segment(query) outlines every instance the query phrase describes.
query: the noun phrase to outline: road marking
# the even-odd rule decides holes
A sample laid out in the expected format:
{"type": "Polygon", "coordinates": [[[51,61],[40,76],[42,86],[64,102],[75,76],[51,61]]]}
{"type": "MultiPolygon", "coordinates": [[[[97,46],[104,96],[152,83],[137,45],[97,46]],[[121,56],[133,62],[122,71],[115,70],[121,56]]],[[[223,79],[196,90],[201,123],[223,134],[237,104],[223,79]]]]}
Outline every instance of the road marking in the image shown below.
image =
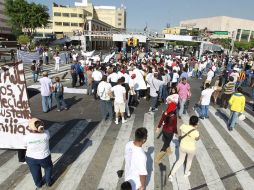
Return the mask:
{"type": "MultiPolygon", "coordinates": [[[[225,188],[216,169],[214,164],[207,151],[201,139],[196,143],[197,148],[196,157],[197,159],[207,184],[209,190],[224,190],[225,188]]],[[[188,123],[189,121],[190,116],[188,114],[182,116],[184,123],[188,123]]]]}
{"type": "MultiPolygon", "coordinates": [[[[239,125],[238,126],[244,130],[253,138],[254,138],[254,130],[248,125],[243,121],[238,120],[239,125]]],[[[227,110],[220,110],[221,112],[225,114],[229,119],[230,115],[230,110],[226,109],[227,110]]]]}
{"type": "MultiPolygon", "coordinates": [[[[227,126],[224,120],[221,118],[217,116],[217,119],[224,128],[226,131],[234,140],[248,156],[253,162],[254,160],[254,148],[251,147],[245,139],[243,139],[241,135],[235,130],[229,132],[227,129],[227,126]]],[[[213,116],[216,117],[216,111],[212,106],[210,110],[210,111],[213,116]]]]}
{"type": "Polygon", "coordinates": [[[92,135],[89,139],[92,143],[92,147],[89,143],[83,148],[82,153],[69,168],[66,174],[57,188],[58,190],[67,189],[73,189],[71,190],[77,189],[78,185],[86,171],[94,156],[97,151],[97,150],[101,143],[111,124],[110,122],[106,122],[106,123],[101,122],[97,127],[96,129],[92,135]]]}
{"type": "MultiPolygon", "coordinates": [[[[87,89],[83,89],[71,88],[64,87],[64,93],[79,94],[87,94],[87,89]]],[[[30,85],[32,86],[28,86],[28,88],[33,88],[34,89],[41,90],[41,85],[30,85]]]]}
{"type": "Polygon", "coordinates": [[[119,131],[115,142],[111,153],[106,165],[106,167],[103,173],[97,189],[111,190],[117,188],[118,180],[117,170],[121,170],[122,167],[124,162],[124,158],[125,146],[129,141],[133,126],[135,117],[135,115],[132,115],[128,122],[122,125],[119,131]]]}
{"type": "MultiPolygon", "coordinates": [[[[80,121],[69,131],[65,137],[58,142],[58,143],[51,151],[52,162],[54,163],[58,161],[71,146],[72,144],[75,140],[86,127],[88,126],[89,122],[83,120],[81,121],[80,121]]],[[[27,174],[26,174],[22,181],[15,187],[15,190],[25,189],[28,190],[34,190],[35,185],[34,184],[31,174],[31,173],[27,174]]]]}
{"type": "Polygon", "coordinates": [[[6,150],[0,150],[0,155],[4,153],[6,150]]]}
{"type": "Polygon", "coordinates": [[[147,129],[148,133],[147,141],[146,142],[143,146],[147,156],[147,168],[148,174],[146,183],[146,189],[155,189],[154,186],[154,148],[154,133],[155,129],[154,124],[154,115],[148,114],[150,113],[146,113],[144,114],[144,118],[143,127],[145,127],[147,129]]]}
{"type": "MultiPolygon", "coordinates": [[[[18,162],[18,157],[16,153],[10,160],[0,167],[0,184],[8,178],[13,172],[14,171],[18,169],[18,168],[23,164],[18,162]]],[[[59,123],[54,123],[53,125],[48,128],[48,130],[50,134],[51,137],[55,135],[64,125],[65,124],[59,123]]]]}
{"type": "MultiPolygon", "coordinates": [[[[233,152],[232,151],[228,145],[224,140],[222,137],[209,120],[205,119],[206,120],[201,120],[201,122],[206,130],[207,131],[217,147],[220,151],[223,156],[231,169],[234,172],[236,172],[236,176],[243,189],[248,190],[252,190],[253,188],[248,184],[254,184],[254,181],[249,174],[249,173],[244,170],[244,167],[233,152]]],[[[219,116],[215,116],[216,118],[219,116]]],[[[198,115],[197,111],[196,114],[198,115]]]]}

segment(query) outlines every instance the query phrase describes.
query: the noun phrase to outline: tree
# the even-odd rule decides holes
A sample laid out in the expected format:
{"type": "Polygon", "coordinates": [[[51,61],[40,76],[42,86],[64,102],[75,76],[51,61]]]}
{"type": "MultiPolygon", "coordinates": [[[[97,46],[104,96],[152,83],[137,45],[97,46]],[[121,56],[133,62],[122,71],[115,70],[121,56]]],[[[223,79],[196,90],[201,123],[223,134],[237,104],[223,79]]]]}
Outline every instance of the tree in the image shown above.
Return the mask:
{"type": "Polygon", "coordinates": [[[23,44],[27,44],[30,40],[29,36],[25,35],[20,35],[17,40],[19,42],[17,43],[23,44]]]}
{"type": "Polygon", "coordinates": [[[29,3],[24,0],[5,0],[5,13],[10,19],[9,18],[9,23],[13,30],[16,35],[22,33],[22,30],[31,38],[36,31],[36,28],[46,26],[48,23],[49,16],[47,7],[43,5],[34,3],[29,3]]]}

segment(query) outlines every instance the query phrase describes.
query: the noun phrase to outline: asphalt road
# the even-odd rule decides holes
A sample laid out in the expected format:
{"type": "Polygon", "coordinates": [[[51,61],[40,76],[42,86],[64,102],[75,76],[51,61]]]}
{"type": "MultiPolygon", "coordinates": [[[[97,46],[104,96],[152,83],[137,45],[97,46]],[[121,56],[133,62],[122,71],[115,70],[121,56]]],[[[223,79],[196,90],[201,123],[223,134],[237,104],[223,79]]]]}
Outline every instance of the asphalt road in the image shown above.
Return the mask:
{"type": "MultiPolygon", "coordinates": [[[[162,139],[155,134],[154,130],[160,118],[163,106],[153,115],[147,113],[149,108],[149,102],[142,99],[137,109],[132,110],[132,115],[125,124],[105,123],[100,121],[99,102],[94,101],[92,97],[82,94],[65,94],[65,99],[70,108],[68,111],[56,112],[55,100],[53,110],[48,113],[42,113],[41,102],[41,98],[37,91],[32,91],[30,99],[31,108],[33,117],[38,117],[43,120],[53,136],[50,141],[50,145],[54,164],[54,184],[50,189],[72,190],[76,189],[89,190],[94,190],[99,189],[110,190],[119,189],[121,182],[123,182],[123,178],[118,178],[117,171],[124,169],[124,147],[127,142],[134,138],[134,133],[137,128],[143,126],[147,128],[149,132],[147,141],[144,147],[147,153],[148,162],[147,163],[148,171],[147,190],[160,190],[211,189],[218,190],[223,189],[232,190],[241,189],[252,190],[254,186],[254,113],[247,109],[247,119],[243,122],[241,121],[234,132],[229,132],[225,126],[228,114],[228,110],[219,110],[217,105],[212,104],[210,108],[209,119],[200,121],[199,131],[201,135],[201,139],[197,144],[198,149],[191,168],[192,175],[187,178],[183,177],[183,167],[180,168],[172,184],[167,180],[167,176],[178,156],[178,151],[176,137],[170,145],[175,150],[173,154],[163,160],[162,164],[157,165],[153,162],[155,154],[159,151],[162,145],[162,139]]],[[[0,190],[14,189],[25,190],[35,189],[28,167],[17,162],[17,155],[15,151],[6,150],[0,150],[0,190]]],[[[189,116],[196,114],[191,108],[197,102],[200,95],[201,80],[195,79],[190,79],[192,95],[191,102],[188,112],[182,120],[178,120],[178,126],[188,122],[189,116]]],[[[65,83],[68,87],[70,81],[66,80],[65,83]]]]}

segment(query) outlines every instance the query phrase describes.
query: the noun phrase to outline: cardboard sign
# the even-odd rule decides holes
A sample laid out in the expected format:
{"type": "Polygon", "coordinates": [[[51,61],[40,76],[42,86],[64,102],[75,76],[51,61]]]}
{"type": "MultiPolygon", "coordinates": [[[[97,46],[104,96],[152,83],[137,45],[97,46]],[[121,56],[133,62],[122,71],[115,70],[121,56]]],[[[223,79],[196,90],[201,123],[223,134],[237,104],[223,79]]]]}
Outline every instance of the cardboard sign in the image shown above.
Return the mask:
{"type": "Polygon", "coordinates": [[[29,104],[28,99],[26,87],[23,64],[19,63],[12,66],[6,66],[1,68],[0,73],[0,148],[20,149],[24,149],[24,136],[29,132],[28,127],[28,121],[31,117],[31,113],[29,104]]]}

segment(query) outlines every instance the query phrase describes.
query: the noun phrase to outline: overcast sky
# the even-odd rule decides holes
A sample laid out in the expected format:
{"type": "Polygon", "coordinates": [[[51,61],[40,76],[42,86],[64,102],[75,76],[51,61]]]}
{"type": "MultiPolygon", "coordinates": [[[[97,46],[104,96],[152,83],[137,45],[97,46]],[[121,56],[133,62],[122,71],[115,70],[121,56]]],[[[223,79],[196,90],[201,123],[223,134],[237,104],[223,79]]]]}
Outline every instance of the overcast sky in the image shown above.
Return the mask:
{"type": "MultiPolygon", "coordinates": [[[[198,18],[214,16],[229,16],[249,19],[254,20],[254,0],[91,0],[94,5],[116,6],[120,7],[122,3],[127,9],[127,28],[135,29],[143,29],[147,22],[148,28],[153,29],[160,31],[168,24],[172,26],[177,26],[181,20],[184,20],[198,18]]],[[[71,0],[57,0],[53,1],[49,0],[28,0],[38,3],[44,4],[48,6],[50,10],[50,15],[52,11],[51,12],[52,3],[55,2],[59,4],[73,6],[75,1],[71,0]]]]}

